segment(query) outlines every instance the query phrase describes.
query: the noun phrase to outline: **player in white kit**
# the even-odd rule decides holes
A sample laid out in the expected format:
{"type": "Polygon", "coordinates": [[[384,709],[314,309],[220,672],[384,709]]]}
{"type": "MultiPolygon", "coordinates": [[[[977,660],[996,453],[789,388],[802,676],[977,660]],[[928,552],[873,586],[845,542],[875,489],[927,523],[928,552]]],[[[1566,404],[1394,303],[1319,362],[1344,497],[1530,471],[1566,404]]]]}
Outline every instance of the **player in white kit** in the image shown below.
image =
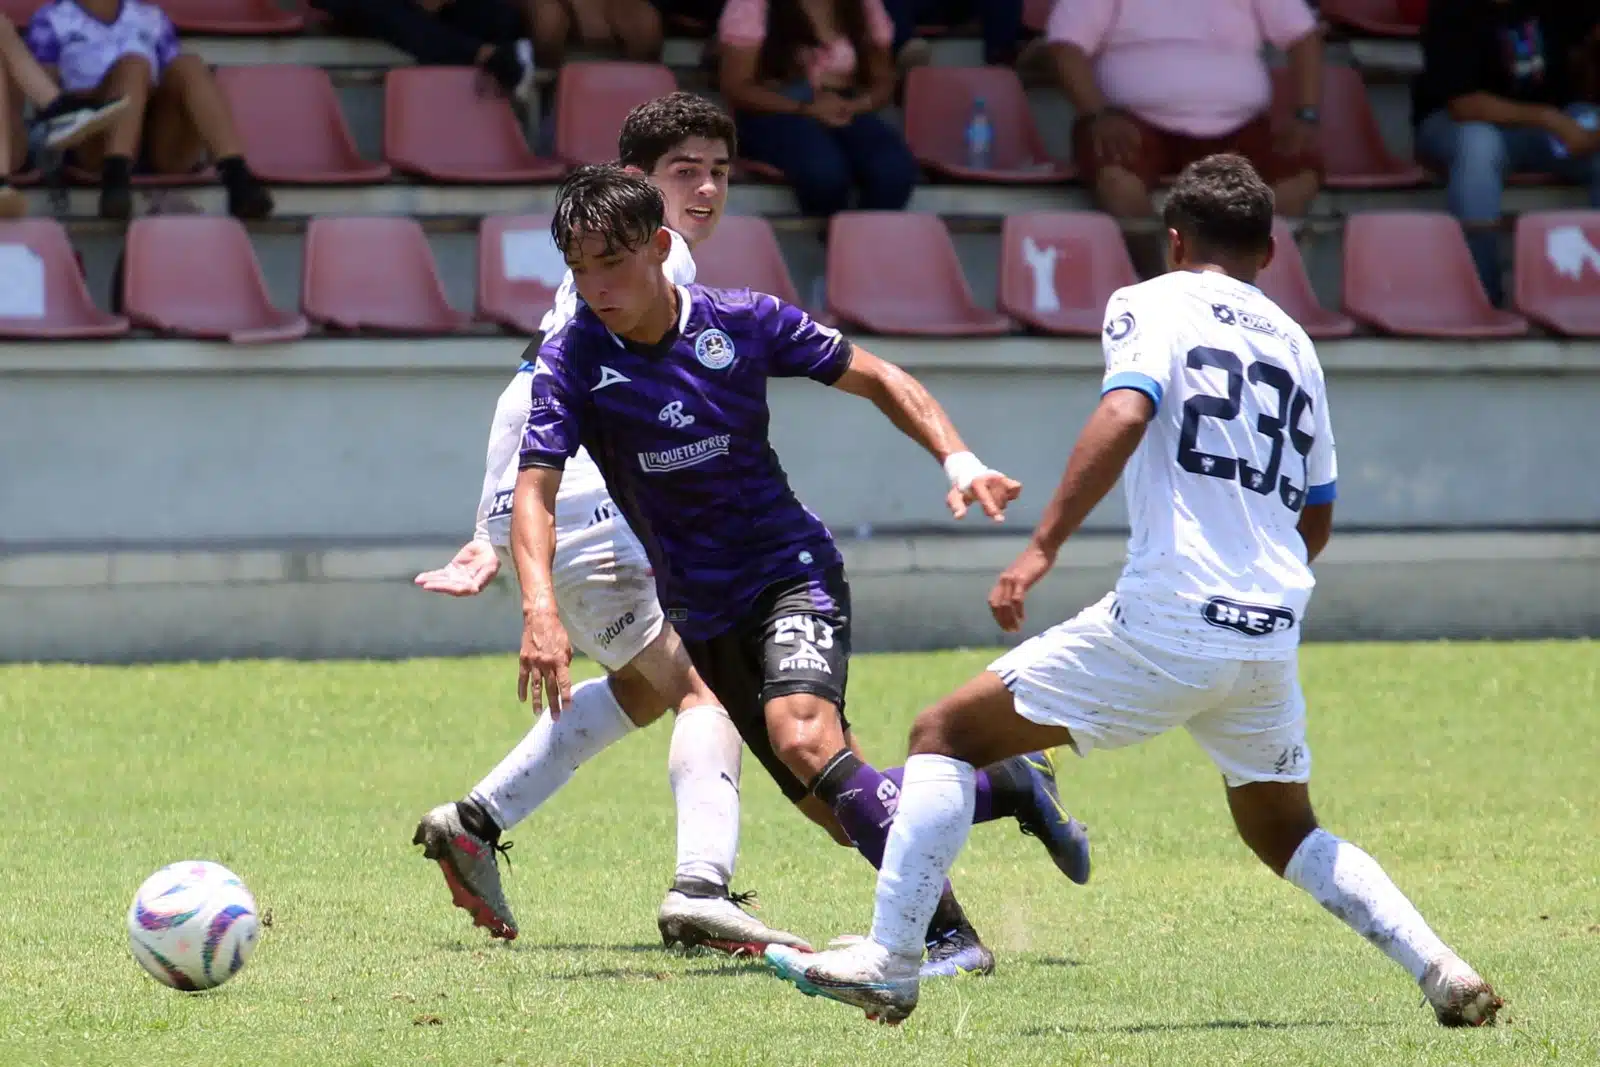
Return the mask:
{"type": "Polygon", "coordinates": [[[897,1023],[916,1007],[922,930],[971,827],[974,767],[1030,750],[1068,744],[1081,754],[1131,745],[1183,726],[1222,770],[1236,829],[1259,858],[1408,970],[1445,1026],[1490,1024],[1502,1002],[1472,968],[1442,942],[1369,854],[1319,827],[1309,797],[1310,756],[1296,662],[1301,626],[1314,581],[1309,565],[1330,538],[1337,465],[1322,371],[1305,332],[1251,283],[1272,256],[1273,195],[1247,161],[1226,154],[1198,161],[1181,174],[1164,209],[1171,273],[1114,293],[1106,312],[1103,342],[1107,364],[1101,401],[1072,452],[1063,479],[1024,552],[999,579],[989,599],[996,621],[1009,632],[1021,626],[1025,594],[1051,567],[1061,546],[1122,476],[1133,529],[1125,569],[1111,595],[1002,656],[984,673],[921,714],[913,727],[900,804],[879,876],[872,938],[819,955],[775,945],[765,953],[774,970],[806,992],[862,1007],[870,1017],[897,1023]]]}
{"type": "MultiPolygon", "coordinates": [[[[660,718],[669,708],[676,712],[668,767],[678,811],[678,859],[675,880],[657,918],[664,940],[737,952],[758,952],[770,944],[805,945],[801,938],[769,927],[741,909],[728,888],[737,855],[742,738],[718,700],[694,670],[680,639],[664,619],[646,553],[616,509],[596,464],[582,449],[567,464],[556,505],[557,546],[553,569],[559,611],[574,646],[607,669],[607,677],[578,684],[557,716],[545,711],[522,742],[462,801],[437,806],[424,816],[413,838],[439,864],[456,903],[496,937],[515,938],[517,926],[501,889],[496,858],[500,833],[518,823],[566,783],[577,767],[623,736],[660,718]]],[[[674,93],[634,109],[618,136],[620,161],[643,172],[663,192],[673,246],[663,271],[677,285],[696,280],[691,246],[711,235],[724,210],[735,135],[732,120],[712,103],[691,93],[674,93]]],[[[462,597],[479,593],[510,560],[509,531],[522,434],[530,412],[537,363],[524,362],[499,399],[492,421],[475,535],[446,567],[418,575],[415,583],[428,590],[462,597]]],[[[577,314],[578,294],[569,270],[540,329],[547,338],[577,314]]],[[[595,387],[626,384],[620,376],[595,387]]]]}

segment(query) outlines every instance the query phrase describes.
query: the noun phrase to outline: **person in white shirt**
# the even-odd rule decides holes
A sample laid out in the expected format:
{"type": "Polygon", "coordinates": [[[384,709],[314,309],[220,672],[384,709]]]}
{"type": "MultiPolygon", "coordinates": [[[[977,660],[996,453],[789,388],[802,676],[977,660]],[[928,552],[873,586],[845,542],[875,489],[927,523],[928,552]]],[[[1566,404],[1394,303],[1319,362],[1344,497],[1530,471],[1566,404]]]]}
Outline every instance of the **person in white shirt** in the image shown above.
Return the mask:
{"type": "MultiPolygon", "coordinates": [[[[770,944],[805,945],[802,939],[768,926],[742,910],[729,890],[737,853],[742,739],[723,706],[694,668],[678,634],[666,624],[645,550],[618,512],[594,461],[582,449],[568,463],[555,505],[557,547],[553,573],[561,618],[576,648],[605,668],[608,676],[575,685],[566,707],[543,713],[522,742],[461,801],[437,806],[423,817],[413,838],[428,858],[438,861],[457,905],[494,936],[512,940],[518,930],[503,894],[495,857],[501,834],[528,816],[567,782],[578,767],[619,739],[658,720],[670,707],[676,713],[668,767],[678,812],[676,877],[657,918],[664,942],[707,946],[731,953],[758,952],[770,944]]],[[[690,248],[711,235],[723,213],[736,137],[731,118],[708,101],[691,93],[674,93],[637,107],[626,119],[619,137],[620,162],[647,175],[663,192],[673,247],[662,270],[673,283],[687,285],[696,279],[690,248]]],[[[483,486],[474,536],[444,568],[417,575],[416,584],[429,591],[458,596],[476,595],[509,559],[510,520],[522,435],[530,413],[536,364],[525,361],[499,399],[491,424],[483,486]]],[[[569,270],[540,329],[548,338],[577,314],[578,295],[569,270]]]]}
{"type": "Polygon", "coordinates": [[[1101,399],[1071,454],[1064,476],[1023,554],[1000,577],[988,601],[1000,627],[1013,632],[1023,623],[1025,595],[1050,569],[1062,544],[1123,476],[1132,527],[1127,563],[1115,591],[1071,619],[1019,645],[970,682],[922,713],[913,727],[900,804],[879,875],[872,938],[820,955],[775,945],[765,953],[772,968],[804,991],[860,1007],[872,1018],[898,1023],[917,1005],[921,932],[973,821],[974,768],[1022,752],[1067,744],[1079,753],[1128,746],[1184,726],[1223,772],[1236,829],[1260,859],[1408,970],[1445,1026],[1491,1023],[1502,1003],[1485,980],[1443,943],[1368,853],[1320,828],[1309,799],[1310,756],[1296,663],[1301,625],[1314,581],[1310,564],[1330,539],[1337,464],[1322,371],[1305,332],[1251,283],[1272,257],[1273,192],[1242,156],[1213,155],[1184,168],[1164,207],[1170,273],[1113,294],[1103,328],[1107,367],[1101,399]]]}

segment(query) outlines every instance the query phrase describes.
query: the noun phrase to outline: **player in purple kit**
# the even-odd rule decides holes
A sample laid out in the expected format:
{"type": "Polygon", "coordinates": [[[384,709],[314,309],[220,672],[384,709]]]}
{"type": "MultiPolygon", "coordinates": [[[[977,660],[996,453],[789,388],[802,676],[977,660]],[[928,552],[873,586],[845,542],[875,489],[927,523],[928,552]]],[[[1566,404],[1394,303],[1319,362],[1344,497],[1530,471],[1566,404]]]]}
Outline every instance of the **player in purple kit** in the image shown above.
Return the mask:
{"type": "MultiPolygon", "coordinates": [[[[898,784],[863,761],[843,715],[852,619],[841,557],[826,527],[796,499],[768,439],[767,379],[804,376],[872,400],[903,431],[942,461],[952,484],[948,503],[958,519],[973,502],[997,520],[1021,487],[968,452],[941,407],[916,380],[768,294],[670,285],[661,272],[670,244],[658,189],[613,167],[589,167],[574,173],[560,190],[551,232],[566,257],[585,305],[565,327],[544,340],[533,363],[532,396],[513,505],[512,552],[523,593],[525,620],[518,693],[559,709],[567,698],[570,647],[556,610],[551,578],[554,504],[566,460],[585,446],[654,566],[659,599],[697,669],[720,698],[749,746],[790,800],[877,866],[898,799],[898,784]]],[[[1088,874],[1087,837],[1060,805],[1048,756],[1033,752],[980,772],[980,818],[1012,817],[1043,841],[1059,868],[1080,883],[1088,874]]],[[[947,887],[928,930],[925,976],[992,971],[993,961],[947,887]]]]}

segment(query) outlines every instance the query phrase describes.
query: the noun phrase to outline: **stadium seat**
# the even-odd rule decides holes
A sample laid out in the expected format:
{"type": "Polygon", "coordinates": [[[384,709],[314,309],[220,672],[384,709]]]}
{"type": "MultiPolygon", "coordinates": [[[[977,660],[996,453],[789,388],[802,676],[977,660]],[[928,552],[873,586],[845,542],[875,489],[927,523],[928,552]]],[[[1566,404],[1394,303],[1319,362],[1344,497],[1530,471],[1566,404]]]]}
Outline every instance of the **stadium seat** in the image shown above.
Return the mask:
{"type": "Polygon", "coordinates": [[[1027,29],[1038,32],[1042,32],[1046,30],[1055,0],[1024,0],[1023,11],[1023,24],[1027,29]]]}
{"type": "MultiPolygon", "coordinates": [[[[1410,187],[1423,184],[1429,179],[1424,169],[1414,161],[1398,158],[1389,151],[1376,122],[1361,74],[1352,67],[1329,64],[1324,67],[1319,145],[1325,165],[1325,185],[1331,189],[1369,189],[1410,187]]],[[[1286,68],[1274,70],[1274,123],[1287,123],[1295,109],[1295,96],[1286,68]]]]}
{"type": "Polygon", "coordinates": [[[1074,173],[1068,165],[1050,158],[1043,146],[1017,71],[999,66],[965,68],[924,65],[913,69],[906,75],[905,102],[905,127],[907,142],[919,162],[931,172],[951,180],[1022,184],[1047,184],[1067,181],[1074,173]],[[966,160],[965,130],[977,99],[984,99],[993,134],[992,157],[988,167],[971,167],[966,160]]]}
{"type": "Polygon", "coordinates": [[[829,222],[826,279],[829,312],[838,320],[874,333],[929,337],[950,336],[994,336],[1008,333],[1012,325],[1007,318],[976,306],[946,226],[940,217],[928,213],[848,211],[835,214],[829,222]]]}
{"type": "Polygon", "coordinates": [[[1519,312],[1544,328],[1560,334],[1577,337],[1600,337],[1600,211],[1522,213],[1516,223],[1514,269],[1514,304],[1519,312]]]}
{"type": "Polygon", "coordinates": [[[283,9],[271,0],[161,0],[159,5],[168,15],[180,31],[187,33],[229,35],[254,35],[297,34],[305,29],[304,19],[300,15],[283,9]]]}
{"type": "Polygon", "coordinates": [[[1257,287],[1298,323],[1313,340],[1345,338],[1355,333],[1356,325],[1349,317],[1322,306],[1310,282],[1294,234],[1287,221],[1277,217],[1273,227],[1276,250],[1273,260],[1256,280],[1257,287]]]}
{"type": "Polygon", "coordinates": [[[0,223],[0,337],[19,339],[85,339],[115,337],[128,333],[129,320],[105,313],[95,306],[64,228],[53,219],[26,219],[0,223]]]}
{"type": "Polygon", "coordinates": [[[216,80],[228,103],[245,148],[245,156],[254,172],[268,182],[286,184],[355,184],[387,181],[391,174],[388,164],[362,160],[344,119],[330,78],[323,68],[285,64],[268,64],[257,66],[227,66],[217,69],[216,80]]]}
{"type": "Polygon", "coordinates": [[[304,337],[309,326],[303,316],[273,307],[246,229],[240,222],[230,217],[196,215],[169,215],[136,219],[127,233],[123,307],[134,324],[164,333],[243,344],[291,341],[304,337]]]}
{"type": "Polygon", "coordinates": [[[478,286],[476,310],[478,318],[523,335],[538,334],[543,316],[553,305],[555,294],[568,267],[550,235],[551,216],[547,215],[489,216],[482,219],[478,243],[478,286]]]}
{"type": "Polygon", "coordinates": [[[302,283],[302,307],[310,320],[337,329],[428,335],[454,333],[467,326],[468,317],[449,306],[426,235],[416,219],[400,216],[379,217],[318,217],[307,225],[302,283]]]}
{"type": "Polygon", "coordinates": [[[1352,215],[1346,224],[1343,274],[1344,310],[1354,318],[1390,334],[1445,338],[1499,338],[1519,336],[1527,331],[1527,322],[1520,316],[1494,308],[1488,300],[1473,263],[1460,224],[1449,214],[1428,212],[1377,212],[1352,215]]]}
{"type": "Polygon", "coordinates": [[[635,106],[677,90],[676,79],[665,65],[619,61],[576,61],[563,64],[557,77],[555,112],[555,153],[560,159],[572,165],[607,163],[617,157],[617,139],[624,119],[635,106]]]}
{"type": "Polygon", "coordinates": [[[999,309],[1034,330],[1052,334],[1097,336],[1102,329],[1107,301],[1116,289],[1139,281],[1118,224],[1109,216],[1094,212],[1041,212],[1008,216],[1003,222],[999,285],[999,309]]]}
{"type": "Polygon", "coordinates": [[[439,182],[468,183],[513,183],[557,181],[568,169],[558,161],[538,157],[531,149],[508,99],[496,93],[479,93],[477,68],[416,66],[391,69],[385,78],[384,156],[397,170],[439,182]]]}
{"type": "Polygon", "coordinates": [[[1320,11],[1325,18],[1344,27],[1375,36],[1416,37],[1426,14],[1428,0],[1322,0],[1320,11]]]}
{"type": "Polygon", "coordinates": [[[746,288],[771,294],[789,303],[799,305],[801,301],[769,219],[757,216],[725,216],[714,234],[694,249],[698,283],[716,288],[746,288]]]}

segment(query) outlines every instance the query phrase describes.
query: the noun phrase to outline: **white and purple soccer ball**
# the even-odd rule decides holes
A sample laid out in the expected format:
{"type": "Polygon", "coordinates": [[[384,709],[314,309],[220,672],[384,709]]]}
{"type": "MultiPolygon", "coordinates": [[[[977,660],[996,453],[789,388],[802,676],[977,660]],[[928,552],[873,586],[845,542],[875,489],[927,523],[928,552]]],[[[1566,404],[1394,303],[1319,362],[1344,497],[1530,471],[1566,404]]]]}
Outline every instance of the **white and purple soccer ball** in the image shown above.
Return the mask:
{"type": "Polygon", "coordinates": [[[225,867],[209,861],[183,861],[159,869],[139,887],[128,912],[127,921],[132,955],[150,974],[165,985],[184,991],[200,991],[221,985],[242,969],[255,945],[260,928],[255,900],[239,878],[225,867]]]}

